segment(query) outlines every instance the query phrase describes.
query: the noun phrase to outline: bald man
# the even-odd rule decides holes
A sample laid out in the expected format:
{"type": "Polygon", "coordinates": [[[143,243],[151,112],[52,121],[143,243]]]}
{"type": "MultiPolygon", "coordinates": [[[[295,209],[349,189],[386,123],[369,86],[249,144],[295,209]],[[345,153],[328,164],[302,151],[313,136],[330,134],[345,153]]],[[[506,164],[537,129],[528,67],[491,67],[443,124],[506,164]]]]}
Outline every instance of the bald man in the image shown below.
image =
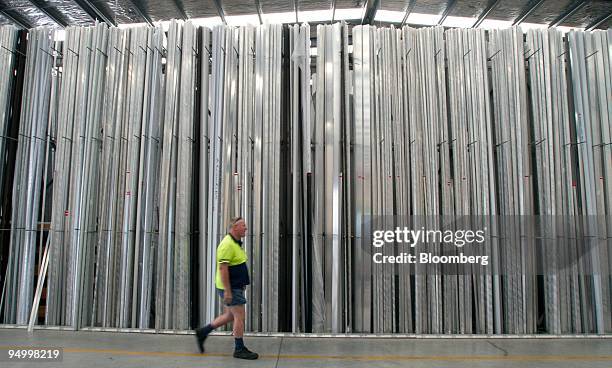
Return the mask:
{"type": "Polygon", "coordinates": [[[247,265],[247,257],[242,245],[241,239],[245,236],[247,229],[245,221],[242,217],[236,217],[231,219],[228,233],[218,245],[216,260],[217,267],[215,284],[219,295],[224,304],[224,313],[216,318],[213,322],[203,327],[195,330],[197,342],[200,352],[204,354],[204,341],[212,331],[233,321],[233,333],[235,340],[235,349],[233,354],[234,358],[253,360],[258,358],[258,354],[248,350],[244,343],[243,338],[245,315],[245,305],[247,301],[244,294],[245,289],[250,283],[247,265]]]}

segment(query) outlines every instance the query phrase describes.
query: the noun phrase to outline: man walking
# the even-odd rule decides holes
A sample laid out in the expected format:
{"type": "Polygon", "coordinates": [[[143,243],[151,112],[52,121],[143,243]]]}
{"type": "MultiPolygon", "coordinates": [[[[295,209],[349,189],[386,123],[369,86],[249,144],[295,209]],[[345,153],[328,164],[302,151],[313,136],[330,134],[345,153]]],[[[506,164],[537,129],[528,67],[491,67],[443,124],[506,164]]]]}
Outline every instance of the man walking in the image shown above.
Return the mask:
{"type": "Polygon", "coordinates": [[[250,284],[247,266],[247,257],[242,245],[241,239],[245,236],[247,229],[245,221],[241,216],[231,219],[229,232],[218,245],[216,259],[217,267],[215,284],[219,295],[224,303],[224,313],[216,318],[213,322],[203,327],[195,330],[197,342],[200,352],[204,353],[204,341],[212,331],[233,321],[233,333],[235,340],[235,350],[233,354],[234,358],[253,360],[258,358],[258,354],[248,350],[244,344],[243,339],[246,300],[244,294],[245,287],[250,284]]]}

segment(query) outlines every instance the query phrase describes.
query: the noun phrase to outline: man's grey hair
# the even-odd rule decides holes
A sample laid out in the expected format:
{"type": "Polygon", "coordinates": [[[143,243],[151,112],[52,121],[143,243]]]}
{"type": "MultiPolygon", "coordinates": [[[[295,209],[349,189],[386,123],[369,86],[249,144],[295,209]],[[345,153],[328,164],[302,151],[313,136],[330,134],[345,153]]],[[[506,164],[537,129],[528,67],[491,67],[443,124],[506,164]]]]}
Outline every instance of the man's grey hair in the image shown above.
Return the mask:
{"type": "Polygon", "coordinates": [[[243,220],[243,217],[239,216],[235,216],[237,217],[232,217],[229,222],[228,229],[228,231],[231,230],[234,225],[241,220],[243,220]]]}

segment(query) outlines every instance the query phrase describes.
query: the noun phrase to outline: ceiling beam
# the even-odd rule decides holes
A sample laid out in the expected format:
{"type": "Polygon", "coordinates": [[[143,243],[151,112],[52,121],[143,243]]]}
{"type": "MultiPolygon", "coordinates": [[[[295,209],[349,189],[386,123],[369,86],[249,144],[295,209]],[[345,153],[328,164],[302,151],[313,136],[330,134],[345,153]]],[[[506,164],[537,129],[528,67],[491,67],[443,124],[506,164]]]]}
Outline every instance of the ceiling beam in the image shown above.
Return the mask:
{"type": "Polygon", "coordinates": [[[405,13],[401,23],[400,26],[400,28],[404,26],[409,16],[414,8],[415,4],[416,4],[416,0],[409,0],[405,9],[405,13]]]}
{"type": "Polygon", "coordinates": [[[331,9],[332,12],[331,23],[333,23],[335,19],[336,2],[336,0],[332,0],[331,9]]]}
{"type": "Polygon", "coordinates": [[[478,17],[472,28],[476,28],[480,26],[485,19],[486,19],[493,9],[497,6],[500,1],[501,0],[491,0],[488,5],[478,17]]]}
{"type": "Polygon", "coordinates": [[[370,24],[374,21],[375,15],[380,5],[380,0],[367,0],[366,10],[364,15],[361,21],[361,24],[370,24]]]}
{"type": "Polygon", "coordinates": [[[130,0],[128,1],[132,4],[135,11],[146,23],[153,27],[154,25],[152,19],[140,8],[138,0],[130,0]]]}
{"type": "Polygon", "coordinates": [[[607,14],[597,19],[586,27],[585,30],[585,31],[589,31],[594,29],[596,28],[608,20],[612,18],[612,11],[607,14]]]}
{"type": "Polygon", "coordinates": [[[4,9],[0,9],[0,14],[23,29],[29,29],[34,27],[28,22],[28,21],[24,19],[19,16],[19,17],[14,16],[7,12],[8,9],[2,8],[4,9]]]}
{"type": "Polygon", "coordinates": [[[226,22],[225,16],[220,0],[214,0],[214,3],[216,7],[217,11],[218,14],[221,19],[226,26],[227,24],[227,20],[226,22]]]}
{"type": "Polygon", "coordinates": [[[29,1],[33,6],[44,14],[54,22],[58,25],[63,28],[64,28],[69,25],[68,24],[65,20],[60,18],[54,14],[48,11],[44,5],[38,0],[29,0],[29,1]]]}
{"type": "Polygon", "coordinates": [[[87,14],[91,17],[92,20],[100,20],[106,23],[110,26],[117,26],[117,23],[110,17],[105,14],[100,9],[95,6],[88,0],[73,0],[74,3],[87,14]]]}
{"type": "Polygon", "coordinates": [[[261,4],[259,0],[255,0],[255,5],[257,13],[259,19],[260,25],[263,24],[262,13],[261,4]]]}
{"type": "Polygon", "coordinates": [[[189,19],[184,9],[184,4],[183,6],[182,0],[173,0],[173,2],[182,19],[185,20],[189,19]]]}
{"type": "Polygon", "coordinates": [[[516,18],[512,24],[512,26],[518,25],[524,21],[527,17],[532,14],[532,12],[536,10],[545,0],[533,0],[528,3],[528,4],[526,8],[521,14],[520,16],[516,18]]]}
{"type": "Polygon", "coordinates": [[[448,16],[452,11],[456,4],[456,0],[449,0],[445,9],[439,21],[438,20],[438,25],[442,25],[448,16]]]}
{"type": "Polygon", "coordinates": [[[589,0],[578,0],[573,3],[566,9],[554,20],[550,23],[549,22],[549,27],[554,27],[560,25],[577,11],[587,4],[589,0]]]}

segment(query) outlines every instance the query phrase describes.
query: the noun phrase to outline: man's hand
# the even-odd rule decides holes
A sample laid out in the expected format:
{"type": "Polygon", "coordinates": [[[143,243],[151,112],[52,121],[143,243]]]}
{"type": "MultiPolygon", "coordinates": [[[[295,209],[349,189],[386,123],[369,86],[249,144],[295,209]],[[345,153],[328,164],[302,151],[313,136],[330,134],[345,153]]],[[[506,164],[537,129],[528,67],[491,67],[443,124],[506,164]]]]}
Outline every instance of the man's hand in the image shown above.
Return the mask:
{"type": "Polygon", "coordinates": [[[228,290],[224,291],[224,304],[226,305],[230,305],[232,301],[233,298],[231,290],[228,290]]]}

